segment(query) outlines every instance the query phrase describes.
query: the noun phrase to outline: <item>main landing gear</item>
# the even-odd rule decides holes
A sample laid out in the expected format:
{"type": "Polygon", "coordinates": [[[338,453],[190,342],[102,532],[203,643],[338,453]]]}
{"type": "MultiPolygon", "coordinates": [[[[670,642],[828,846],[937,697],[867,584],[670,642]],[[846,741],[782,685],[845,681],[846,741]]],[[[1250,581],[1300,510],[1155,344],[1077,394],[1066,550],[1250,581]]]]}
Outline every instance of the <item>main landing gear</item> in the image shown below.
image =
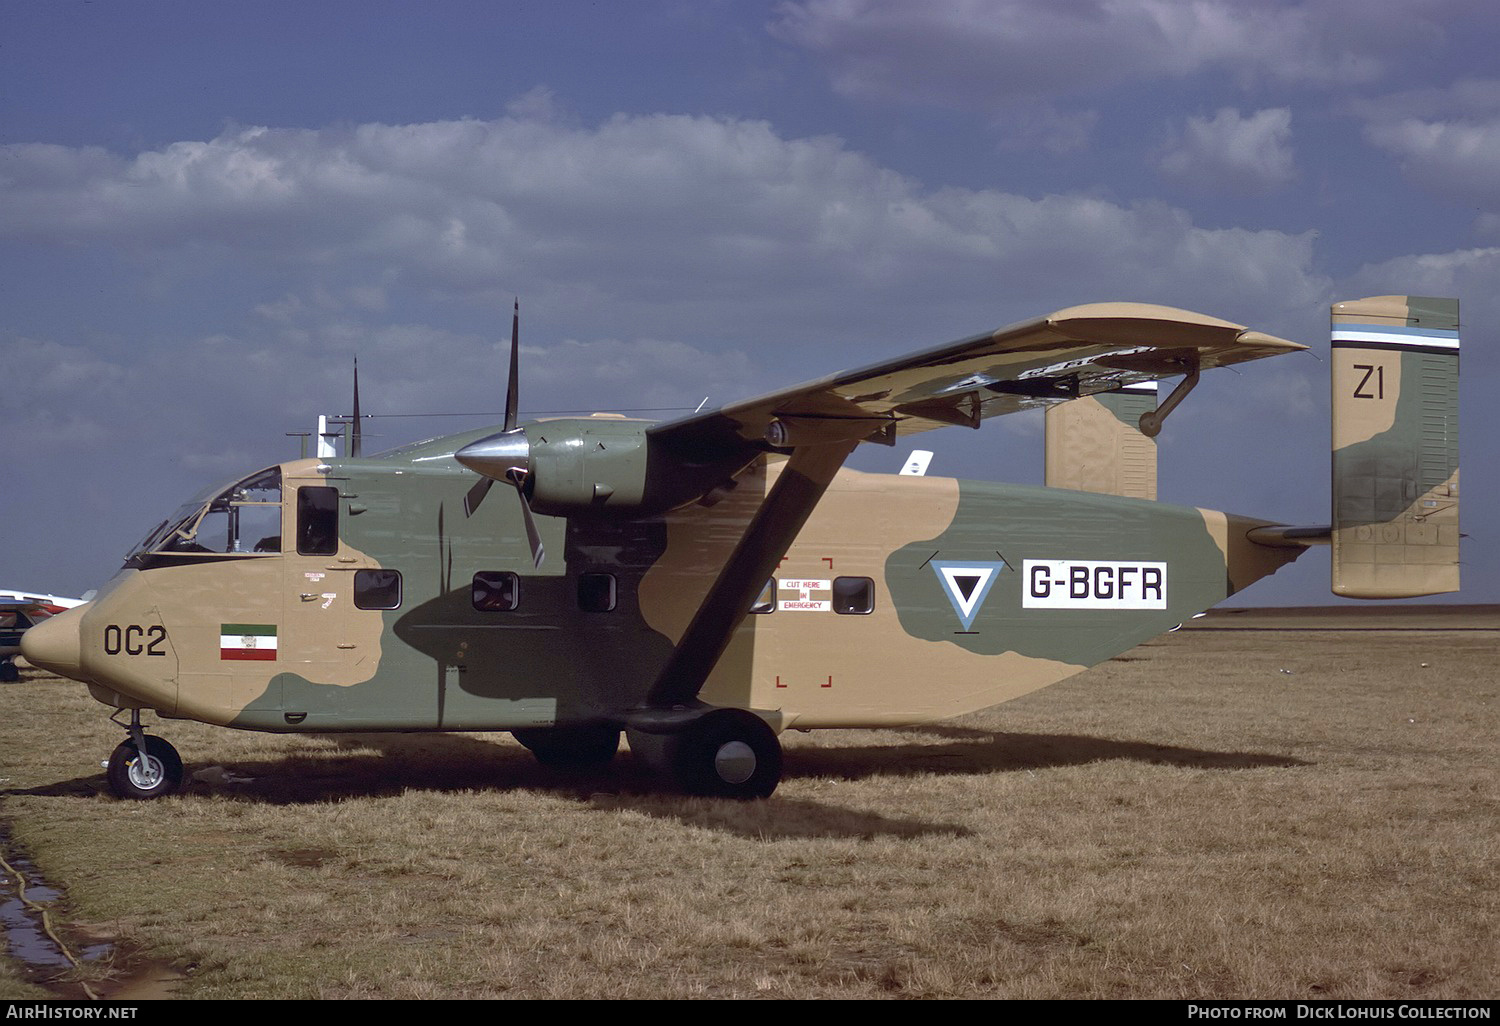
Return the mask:
{"type": "Polygon", "coordinates": [[[119,798],[142,800],[164,797],[178,791],[182,783],[183,767],[179,754],[171,744],[162,738],[144,733],[141,726],[139,709],[133,709],[127,738],[116,747],[108,762],[106,776],[111,791],[119,798]]]}
{"type": "MultiPolygon", "coordinates": [[[[767,798],[778,786],[782,767],[782,751],[775,733],[761,718],[745,710],[730,708],[687,710],[652,710],[632,719],[627,731],[633,756],[689,794],[740,799],[767,798]]],[[[564,769],[602,769],[615,758],[621,729],[615,725],[596,725],[516,729],[510,732],[542,765],[564,769]]]]}
{"type": "Polygon", "coordinates": [[[670,777],[681,789],[691,794],[738,799],[768,798],[778,786],[782,769],[782,749],[774,732],[760,717],[743,709],[715,708],[698,715],[680,727],[664,733],[662,724],[642,722],[627,732],[631,748],[653,769],[670,777]]]}

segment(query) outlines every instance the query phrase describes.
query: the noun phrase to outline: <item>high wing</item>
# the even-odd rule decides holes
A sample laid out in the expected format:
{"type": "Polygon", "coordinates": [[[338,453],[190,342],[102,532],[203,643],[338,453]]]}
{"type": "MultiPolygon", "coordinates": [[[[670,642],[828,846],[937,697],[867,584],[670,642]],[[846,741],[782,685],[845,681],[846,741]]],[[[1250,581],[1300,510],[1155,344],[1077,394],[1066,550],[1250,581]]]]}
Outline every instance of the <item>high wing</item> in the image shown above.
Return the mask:
{"type": "Polygon", "coordinates": [[[648,431],[658,442],[693,444],[764,442],[775,448],[794,447],[802,441],[853,438],[894,443],[895,437],[955,424],[977,428],[983,419],[1143,382],[1305,349],[1302,345],[1212,317],[1164,306],[1130,303],[1101,303],[1071,307],[1030,321],[656,425],[648,431]]]}

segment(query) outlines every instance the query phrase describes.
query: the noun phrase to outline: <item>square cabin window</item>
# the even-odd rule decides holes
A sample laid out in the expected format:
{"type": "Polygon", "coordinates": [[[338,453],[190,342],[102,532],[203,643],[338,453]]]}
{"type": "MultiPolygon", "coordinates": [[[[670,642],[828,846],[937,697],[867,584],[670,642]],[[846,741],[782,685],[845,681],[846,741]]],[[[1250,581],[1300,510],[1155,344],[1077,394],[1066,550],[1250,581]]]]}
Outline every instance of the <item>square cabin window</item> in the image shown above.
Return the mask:
{"type": "Polygon", "coordinates": [[[615,575],[604,573],[584,573],[578,579],[578,605],[581,610],[592,612],[607,612],[615,609],[617,597],[615,575]]]}
{"type": "Polygon", "coordinates": [[[336,488],[327,486],[304,486],[297,489],[297,553],[307,555],[332,555],[338,552],[338,492],[336,488]]]}
{"type": "Polygon", "coordinates": [[[478,572],[473,577],[471,593],[471,603],[476,610],[490,612],[513,611],[519,606],[519,577],[513,572],[478,572]]]}
{"type": "Polygon", "coordinates": [[[874,606],[874,592],[873,579],[866,577],[841,577],[833,579],[833,612],[846,615],[862,615],[872,613],[874,606]]]}
{"type": "Polygon", "coordinates": [[[400,572],[392,569],[366,569],[356,571],[354,578],[354,604],[358,609],[379,610],[392,610],[400,607],[402,599],[402,578],[400,572]]]}

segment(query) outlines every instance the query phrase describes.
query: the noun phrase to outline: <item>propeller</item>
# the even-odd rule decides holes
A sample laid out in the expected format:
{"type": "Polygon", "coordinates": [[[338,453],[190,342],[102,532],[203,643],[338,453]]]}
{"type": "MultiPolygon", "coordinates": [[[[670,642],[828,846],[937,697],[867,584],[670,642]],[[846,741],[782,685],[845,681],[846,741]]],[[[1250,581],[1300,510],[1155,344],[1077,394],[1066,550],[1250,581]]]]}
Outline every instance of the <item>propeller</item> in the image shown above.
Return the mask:
{"type": "Polygon", "coordinates": [[[348,455],[352,458],[360,458],[362,453],[361,414],[360,408],[357,355],[354,360],[353,399],[352,427],[351,431],[348,455]]]}
{"type": "Polygon", "coordinates": [[[455,459],[481,476],[464,497],[465,516],[472,516],[497,480],[502,480],[514,487],[519,498],[528,542],[535,566],[540,569],[545,557],[545,551],[525,491],[526,480],[529,473],[530,446],[523,429],[517,428],[518,386],[518,333],[519,305],[516,299],[513,314],[509,375],[503,431],[472,443],[455,452],[455,459]]]}

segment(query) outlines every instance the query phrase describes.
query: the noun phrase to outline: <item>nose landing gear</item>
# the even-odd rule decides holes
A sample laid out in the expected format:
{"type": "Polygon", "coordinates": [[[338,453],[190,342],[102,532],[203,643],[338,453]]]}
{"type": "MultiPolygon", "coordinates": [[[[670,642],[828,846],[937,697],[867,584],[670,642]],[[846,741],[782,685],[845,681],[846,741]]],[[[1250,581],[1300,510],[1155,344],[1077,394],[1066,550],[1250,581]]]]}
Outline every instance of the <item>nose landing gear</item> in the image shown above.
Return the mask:
{"type": "Polygon", "coordinates": [[[160,798],[174,793],[182,786],[183,766],[179,755],[171,744],[162,738],[144,733],[141,726],[139,709],[133,709],[131,713],[130,735],[115,748],[108,762],[106,777],[111,791],[119,798],[142,800],[160,798]]]}

